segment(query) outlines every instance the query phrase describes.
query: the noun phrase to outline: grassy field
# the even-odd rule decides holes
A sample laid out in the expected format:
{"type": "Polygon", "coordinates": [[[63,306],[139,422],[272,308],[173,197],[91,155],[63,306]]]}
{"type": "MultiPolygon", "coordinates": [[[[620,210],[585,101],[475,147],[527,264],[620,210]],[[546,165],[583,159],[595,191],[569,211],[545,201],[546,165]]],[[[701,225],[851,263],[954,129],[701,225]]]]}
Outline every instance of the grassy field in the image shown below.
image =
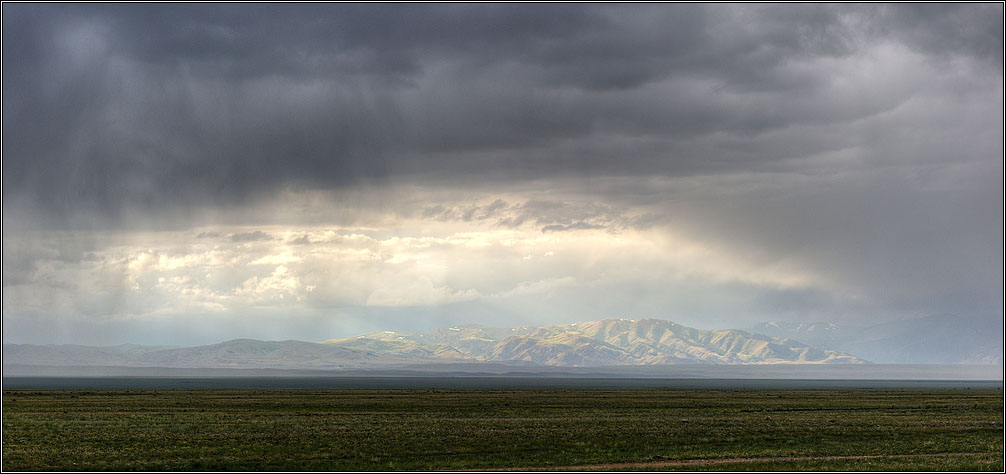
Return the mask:
{"type": "Polygon", "coordinates": [[[1003,396],[1001,390],[666,390],[531,390],[4,390],[3,395],[3,470],[417,470],[509,468],[642,470],[1003,470],[1003,396]]]}

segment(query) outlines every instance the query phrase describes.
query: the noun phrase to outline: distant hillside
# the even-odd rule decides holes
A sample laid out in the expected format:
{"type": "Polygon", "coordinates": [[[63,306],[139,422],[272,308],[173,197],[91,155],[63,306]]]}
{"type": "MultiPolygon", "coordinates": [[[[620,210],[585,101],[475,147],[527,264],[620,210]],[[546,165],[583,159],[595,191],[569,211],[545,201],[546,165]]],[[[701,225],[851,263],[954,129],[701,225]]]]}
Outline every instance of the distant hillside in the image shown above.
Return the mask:
{"type": "MultiPolygon", "coordinates": [[[[818,363],[863,363],[862,359],[835,351],[813,348],[796,341],[733,330],[705,331],[658,319],[610,319],[602,321],[538,327],[494,328],[479,326],[466,326],[438,329],[428,334],[382,332],[324,342],[343,347],[360,347],[363,341],[379,341],[385,345],[380,347],[393,353],[438,353],[489,361],[522,361],[540,365],[573,366],[646,365],[692,363],[727,364],[818,363]]],[[[376,342],[366,342],[373,347],[376,342]]]]}
{"type": "Polygon", "coordinates": [[[874,363],[960,364],[1001,365],[1003,361],[1003,328],[1001,318],[983,318],[967,319],[950,315],[935,315],[926,318],[901,320],[866,326],[843,325],[825,322],[803,323],[777,321],[762,323],[751,328],[753,332],[786,338],[798,339],[818,347],[853,353],[874,363]]]}
{"type": "Polygon", "coordinates": [[[7,344],[3,345],[3,362],[5,366],[14,364],[59,366],[64,365],[185,368],[292,368],[336,369],[361,367],[376,364],[386,364],[420,362],[421,358],[385,354],[301,341],[263,341],[248,339],[240,339],[209,345],[180,348],[163,348],[135,346],[126,349],[122,346],[95,347],[68,345],[27,345],[7,344]]]}
{"type": "Polygon", "coordinates": [[[428,333],[405,333],[383,331],[317,343],[298,341],[264,341],[243,339],[202,346],[181,348],[149,347],[131,345],[100,347],[65,345],[3,345],[4,365],[199,368],[341,369],[389,367],[429,363],[487,363],[575,367],[627,365],[709,364],[783,364],[864,363],[860,358],[836,351],[814,348],[796,341],[735,330],[705,331],[658,319],[612,319],[601,321],[537,327],[503,328],[468,326],[437,329],[428,333]]]}

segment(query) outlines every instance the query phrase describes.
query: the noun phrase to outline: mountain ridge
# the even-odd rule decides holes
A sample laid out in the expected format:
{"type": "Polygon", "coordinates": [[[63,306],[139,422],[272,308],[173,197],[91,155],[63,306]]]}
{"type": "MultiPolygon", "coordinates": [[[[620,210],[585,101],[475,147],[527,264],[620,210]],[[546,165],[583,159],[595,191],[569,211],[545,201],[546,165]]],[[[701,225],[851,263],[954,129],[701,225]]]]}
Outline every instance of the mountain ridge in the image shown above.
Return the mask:
{"type": "Polygon", "coordinates": [[[921,318],[896,320],[870,325],[847,325],[828,322],[803,322],[771,321],[752,326],[751,331],[778,337],[796,339],[816,347],[852,353],[876,363],[979,364],[1001,365],[1003,361],[1003,328],[1001,318],[984,317],[968,319],[948,314],[939,314],[921,318]]]}
{"type": "Polygon", "coordinates": [[[319,343],[293,340],[271,341],[236,339],[202,346],[178,347],[125,345],[99,347],[68,345],[29,345],[7,344],[3,346],[4,364],[41,365],[95,365],[135,367],[344,369],[435,363],[487,362],[538,366],[593,367],[632,365],[715,364],[816,364],[867,363],[863,359],[838,351],[816,348],[793,340],[734,330],[700,330],[665,320],[617,318],[597,321],[530,327],[496,328],[479,325],[457,326],[422,333],[378,331],[347,338],[331,339],[319,343]]]}

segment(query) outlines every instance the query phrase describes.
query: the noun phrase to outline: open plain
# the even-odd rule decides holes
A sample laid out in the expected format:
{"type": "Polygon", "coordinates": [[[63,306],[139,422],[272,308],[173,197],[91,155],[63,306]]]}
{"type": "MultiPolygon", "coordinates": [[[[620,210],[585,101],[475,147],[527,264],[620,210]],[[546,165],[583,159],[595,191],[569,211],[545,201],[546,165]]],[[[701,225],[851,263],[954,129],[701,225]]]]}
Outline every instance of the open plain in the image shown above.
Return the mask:
{"type": "Polygon", "coordinates": [[[1003,393],[1000,389],[730,390],[650,389],[492,389],[310,390],[256,389],[75,390],[8,389],[3,392],[3,470],[17,470],[581,470],[1003,470],[1003,393]]]}

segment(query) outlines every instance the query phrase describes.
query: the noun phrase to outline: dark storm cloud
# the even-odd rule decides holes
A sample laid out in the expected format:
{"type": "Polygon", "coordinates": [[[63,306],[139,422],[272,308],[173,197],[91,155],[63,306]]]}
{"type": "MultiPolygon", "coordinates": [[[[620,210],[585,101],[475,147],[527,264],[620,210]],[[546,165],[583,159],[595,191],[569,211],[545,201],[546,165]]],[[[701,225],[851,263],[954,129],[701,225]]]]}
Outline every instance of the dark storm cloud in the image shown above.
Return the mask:
{"type": "Polygon", "coordinates": [[[849,147],[849,141],[833,135],[781,141],[767,134],[801,124],[836,125],[891,111],[912,98],[913,88],[895,87],[846,96],[835,90],[830,69],[793,66],[805,61],[850,58],[877,42],[891,41],[943,61],[962,57],[1001,76],[1002,5],[783,6],[678,4],[619,7],[600,5],[208,5],[52,5],[4,4],[4,68],[4,205],[22,226],[34,221],[84,226],[116,224],[126,211],[157,213],[240,205],[284,186],[329,189],[392,178],[473,184],[545,177],[655,174],[668,176],[770,169],[793,159],[849,147]]]}
{"type": "Polygon", "coordinates": [[[140,7],[6,5],[4,19],[4,92],[6,97],[4,113],[5,197],[19,198],[59,215],[85,211],[113,216],[125,205],[144,209],[239,202],[288,182],[304,182],[309,186],[331,187],[385,176],[396,168],[394,150],[415,149],[394,93],[415,91],[411,81],[424,72],[424,61],[458,57],[467,61],[499,46],[513,54],[518,44],[590,26],[586,12],[548,7],[536,9],[534,17],[515,9],[363,6],[226,7],[191,5],[140,7]],[[504,42],[513,35],[522,40],[504,42]]]}
{"type": "MultiPolygon", "coordinates": [[[[790,263],[830,278],[827,290],[790,290],[764,294],[765,306],[790,312],[834,306],[837,311],[892,310],[892,314],[988,314],[1002,311],[1003,8],[1001,4],[773,5],[746,4],[586,5],[173,4],[143,5],[3,4],[3,151],[4,285],[30,281],[41,257],[77,261],[92,247],[70,239],[55,248],[39,248],[17,231],[285,224],[326,224],[310,217],[314,208],[350,209],[361,214],[390,207],[399,216],[554,231],[585,229],[666,229],[769,267],[790,263]],[[263,204],[284,191],[332,191],[332,202],[270,207],[263,204]],[[416,198],[433,189],[442,200],[416,198]]],[[[206,232],[201,237],[248,241],[271,237],[262,233],[206,232]]],[[[303,234],[288,244],[317,243],[303,234]]]]}
{"type": "Polygon", "coordinates": [[[997,65],[1001,70],[1003,63],[1003,8],[1001,4],[974,4],[964,9],[952,4],[929,3],[913,5],[909,8],[893,5],[876,6],[877,11],[870,13],[878,20],[873,23],[873,33],[877,35],[891,34],[910,47],[929,53],[948,55],[967,55],[997,65]]]}

